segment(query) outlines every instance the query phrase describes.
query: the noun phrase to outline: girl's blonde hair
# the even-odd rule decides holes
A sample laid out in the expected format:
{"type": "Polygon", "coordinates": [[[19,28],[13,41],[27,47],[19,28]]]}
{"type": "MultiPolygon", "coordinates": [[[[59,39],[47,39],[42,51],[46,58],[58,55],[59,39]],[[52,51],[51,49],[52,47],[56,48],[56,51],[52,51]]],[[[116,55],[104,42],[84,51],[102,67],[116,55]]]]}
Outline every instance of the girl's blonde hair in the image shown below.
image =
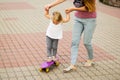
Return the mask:
{"type": "Polygon", "coordinates": [[[61,22],[63,18],[62,17],[61,13],[57,11],[55,11],[54,13],[53,11],[53,16],[52,20],[54,21],[54,20],[58,22],[61,22]]]}
{"type": "Polygon", "coordinates": [[[89,12],[95,12],[96,10],[95,0],[84,0],[84,3],[89,12]]]}

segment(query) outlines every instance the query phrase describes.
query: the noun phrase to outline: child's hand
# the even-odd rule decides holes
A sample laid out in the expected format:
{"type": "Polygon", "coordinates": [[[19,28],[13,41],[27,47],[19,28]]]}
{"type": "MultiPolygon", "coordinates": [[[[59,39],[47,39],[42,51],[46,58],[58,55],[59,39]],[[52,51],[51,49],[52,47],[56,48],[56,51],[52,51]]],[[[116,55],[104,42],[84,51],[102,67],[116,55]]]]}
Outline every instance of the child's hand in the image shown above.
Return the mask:
{"type": "Polygon", "coordinates": [[[73,11],[73,7],[69,8],[68,7],[65,11],[67,14],[73,11]]]}
{"type": "Polygon", "coordinates": [[[69,14],[69,12],[66,8],[65,13],[68,14],[69,14]]]}

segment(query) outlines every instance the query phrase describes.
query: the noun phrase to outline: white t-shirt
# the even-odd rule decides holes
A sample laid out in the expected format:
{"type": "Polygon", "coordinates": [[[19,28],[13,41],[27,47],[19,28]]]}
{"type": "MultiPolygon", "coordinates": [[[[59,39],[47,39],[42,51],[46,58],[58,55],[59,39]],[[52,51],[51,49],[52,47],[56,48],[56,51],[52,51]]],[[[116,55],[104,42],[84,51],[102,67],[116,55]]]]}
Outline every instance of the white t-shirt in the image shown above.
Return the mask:
{"type": "Polygon", "coordinates": [[[61,39],[63,37],[62,28],[62,23],[57,24],[57,25],[52,22],[52,20],[50,20],[50,23],[47,29],[46,36],[47,36],[54,39],[61,39]]]}

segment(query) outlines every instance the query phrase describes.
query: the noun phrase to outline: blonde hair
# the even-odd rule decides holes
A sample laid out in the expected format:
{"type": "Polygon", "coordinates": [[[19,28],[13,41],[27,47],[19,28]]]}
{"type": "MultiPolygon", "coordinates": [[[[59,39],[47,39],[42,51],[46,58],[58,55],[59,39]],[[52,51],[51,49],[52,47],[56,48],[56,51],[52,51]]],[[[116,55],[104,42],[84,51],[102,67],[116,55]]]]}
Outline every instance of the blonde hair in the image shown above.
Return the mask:
{"type": "Polygon", "coordinates": [[[63,19],[61,13],[57,11],[55,11],[54,13],[53,11],[53,15],[52,19],[53,21],[57,21],[58,23],[62,21],[63,19]]]}
{"type": "Polygon", "coordinates": [[[84,0],[84,3],[89,12],[95,12],[96,10],[95,0],[84,0]]]}

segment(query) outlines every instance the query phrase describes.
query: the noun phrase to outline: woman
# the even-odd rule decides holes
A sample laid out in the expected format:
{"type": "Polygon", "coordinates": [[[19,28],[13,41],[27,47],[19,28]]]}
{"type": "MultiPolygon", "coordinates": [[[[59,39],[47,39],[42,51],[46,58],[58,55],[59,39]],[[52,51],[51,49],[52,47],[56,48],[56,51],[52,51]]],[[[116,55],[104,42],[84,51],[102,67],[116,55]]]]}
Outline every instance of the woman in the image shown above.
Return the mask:
{"type": "MultiPolygon", "coordinates": [[[[69,13],[73,11],[76,11],[75,14],[74,24],[72,33],[72,37],[71,52],[71,64],[68,68],[64,69],[64,72],[68,72],[72,70],[76,70],[76,67],[75,66],[78,54],[79,44],[82,33],[84,32],[83,41],[84,41],[84,45],[88,53],[88,59],[84,65],[85,66],[92,66],[93,62],[93,50],[91,42],[95,27],[96,27],[96,13],[95,0],[83,0],[82,4],[84,5],[81,7],[71,7],[67,9],[66,10],[67,13],[69,13]]],[[[53,2],[52,3],[45,6],[45,9],[48,10],[52,7],[53,7],[67,0],[55,0],[57,1],[53,2]]]]}

